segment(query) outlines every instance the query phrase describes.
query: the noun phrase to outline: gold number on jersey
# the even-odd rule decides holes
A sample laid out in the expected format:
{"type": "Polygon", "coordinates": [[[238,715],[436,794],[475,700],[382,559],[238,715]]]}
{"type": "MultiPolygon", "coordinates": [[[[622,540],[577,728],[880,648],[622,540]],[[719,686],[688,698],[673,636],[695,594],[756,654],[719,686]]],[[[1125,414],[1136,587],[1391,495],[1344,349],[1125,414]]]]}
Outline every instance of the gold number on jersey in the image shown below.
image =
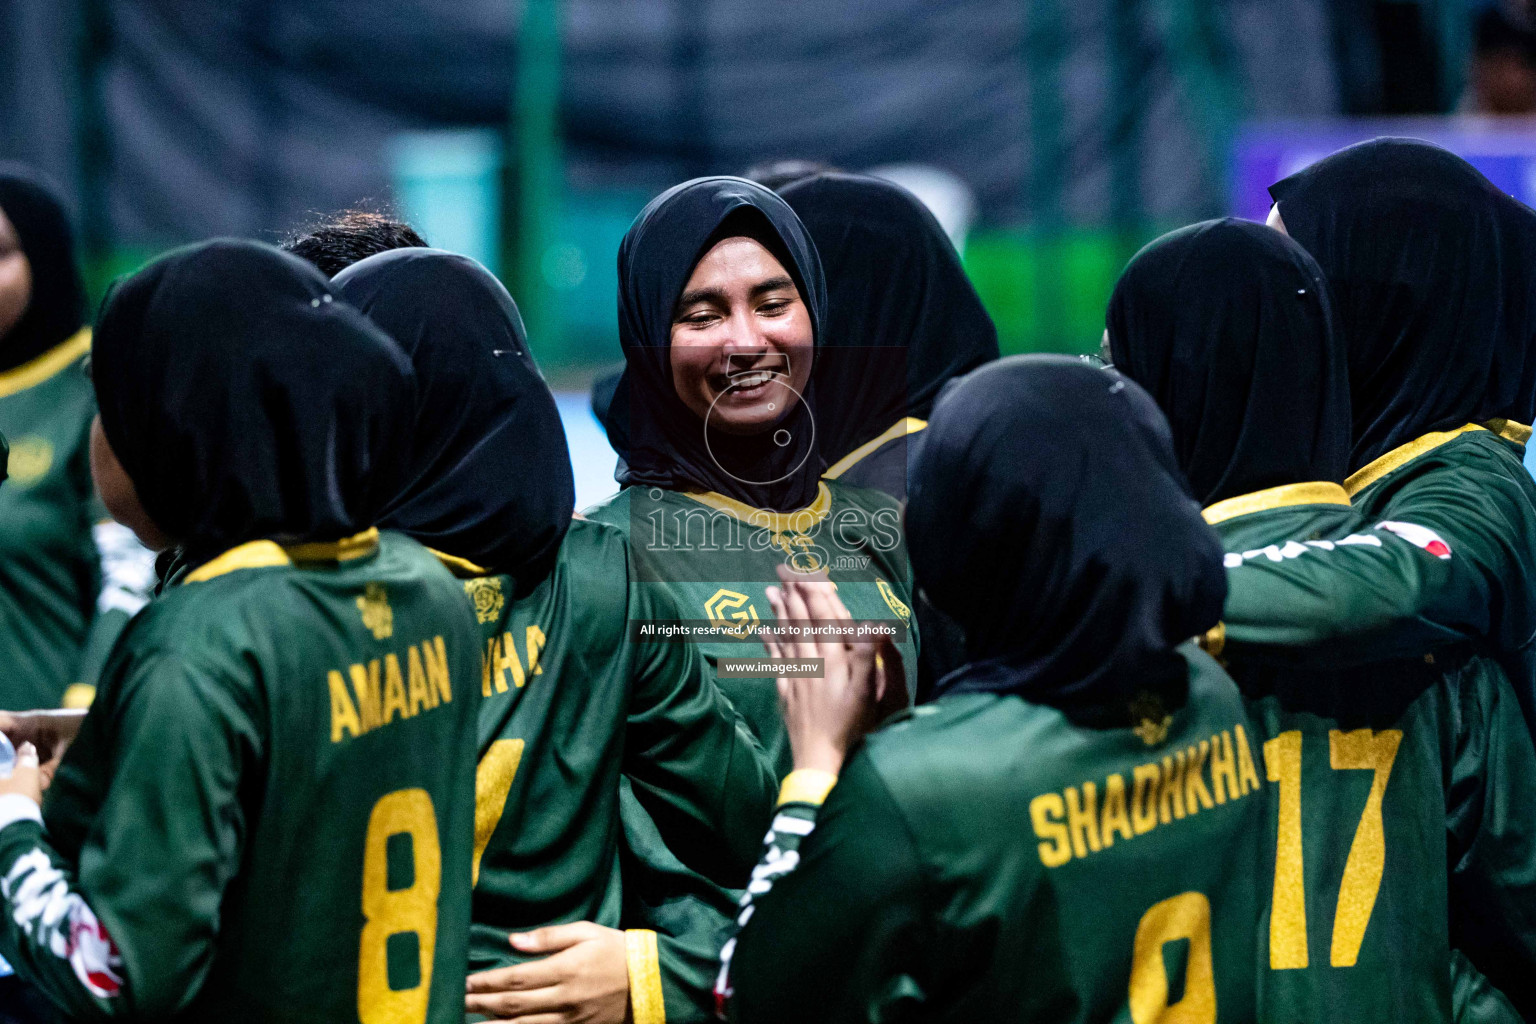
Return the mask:
{"type": "Polygon", "coordinates": [[[398,790],[381,797],[372,810],[366,832],[362,882],[362,911],[365,921],[360,938],[358,980],[358,1016],[361,1024],[420,1024],[426,1020],[434,958],[441,865],[438,827],[431,796],[422,788],[398,790]],[[420,975],[414,987],[396,990],[390,987],[387,952],[390,936],[415,933],[420,975]],[[387,850],[391,837],[408,835],[412,853],[412,880],[405,888],[390,889],[387,850]]]}
{"type": "MultiPolygon", "coordinates": [[[[1330,765],[1334,770],[1371,770],[1375,774],[1345,864],[1335,913],[1329,963],[1335,967],[1354,967],[1380,888],[1385,865],[1384,794],[1402,736],[1401,730],[1329,731],[1330,765]]],[[[1263,744],[1268,780],[1280,784],[1277,841],[1270,924],[1270,965],[1272,969],[1294,969],[1308,966],[1301,818],[1301,766],[1302,732],[1290,729],[1263,744]]]]}
{"type": "Polygon", "coordinates": [[[1278,824],[1270,922],[1270,968],[1275,970],[1305,968],[1308,964],[1301,812],[1301,763],[1302,733],[1292,729],[1264,742],[1263,751],[1268,781],[1279,783],[1278,824]]]}
{"type": "Polygon", "coordinates": [[[1210,906],[1207,897],[1199,892],[1189,891],[1162,901],[1149,908],[1139,922],[1134,940],[1128,1002],[1132,1024],[1215,1024],[1217,1013],[1210,930],[1210,906]],[[1169,1006],[1169,987],[1164,951],[1166,944],[1183,939],[1188,941],[1183,994],[1179,1001],[1169,1006]]]}
{"type": "Polygon", "coordinates": [[[475,791],[475,832],[473,854],[473,882],[477,885],[482,856],[503,815],[508,797],[525,747],[525,741],[521,739],[502,739],[492,743],[477,767],[475,791]]]}
{"type": "Polygon", "coordinates": [[[1370,770],[1374,772],[1370,790],[1346,860],[1334,922],[1330,962],[1335,967],[1354,967],[1382,880],[1385,860],[1385,840],[1383,818],[1384,794],[1402,736],[1400,730],[1386,730],[1374,733],[1368,729],[1349,731],[1330,730],[1330,766],[1336,770],[1370,770]]]}

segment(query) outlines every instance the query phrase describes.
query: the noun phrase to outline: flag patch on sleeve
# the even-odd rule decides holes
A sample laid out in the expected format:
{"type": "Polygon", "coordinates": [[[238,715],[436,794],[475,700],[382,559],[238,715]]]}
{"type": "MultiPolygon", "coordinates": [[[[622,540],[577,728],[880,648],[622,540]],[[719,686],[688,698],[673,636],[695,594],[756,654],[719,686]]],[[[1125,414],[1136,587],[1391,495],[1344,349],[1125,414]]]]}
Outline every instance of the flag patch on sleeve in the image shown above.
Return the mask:
{"type": "Polygon", "coordinates": [[[1441,536],[1429,528],[1407,522],[1384,521],[1376,525],[1376,529],[1387,531],[1396,535],[1442,560],[1451,559],[1451,548],[1441,536]]]}

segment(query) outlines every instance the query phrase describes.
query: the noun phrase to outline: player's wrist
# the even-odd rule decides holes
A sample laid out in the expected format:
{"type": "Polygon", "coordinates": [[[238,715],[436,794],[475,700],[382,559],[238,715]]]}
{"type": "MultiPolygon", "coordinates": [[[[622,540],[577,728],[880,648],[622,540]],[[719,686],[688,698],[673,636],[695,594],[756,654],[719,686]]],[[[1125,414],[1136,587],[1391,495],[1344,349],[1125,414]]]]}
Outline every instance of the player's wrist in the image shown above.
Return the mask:
{"type": "Polygon", "coordinates": [[[40,825],[42,821],[40,805],[28,795],[15,792],[0,794],[0,833],[8,827],[19,822],[32,822],[40,825]]]}
{"type": "Polygon", "coordinates": [[[846,750],[840,745],[831,742],[821,741],[793,747],[792,756],[793,771],[810,771],[819,772],[835,776],[841,772],[846,756],[846,750]]]}

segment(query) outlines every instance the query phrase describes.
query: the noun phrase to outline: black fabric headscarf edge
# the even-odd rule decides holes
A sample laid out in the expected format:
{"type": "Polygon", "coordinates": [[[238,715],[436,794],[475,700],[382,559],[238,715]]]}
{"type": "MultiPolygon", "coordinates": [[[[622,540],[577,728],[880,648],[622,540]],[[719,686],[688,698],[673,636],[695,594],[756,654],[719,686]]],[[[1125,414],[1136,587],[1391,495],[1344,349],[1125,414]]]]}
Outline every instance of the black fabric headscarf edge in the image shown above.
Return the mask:
{"type": "Polygon", "coordinates": [[[93,344],[92,373],[104,432],[153,523],[182,546],[186,564],[195,565],[250,540],[271,539],[283,543],[338,540],[376,525],[380,512],[400,490],[417,398],[413,371],[403,351],[355,310],[333,298],[328,281],[310,264],[259,242],[218,239],[171,252],[115,285],[103,305],[93,344]]]}
{"type": "Polygon", "coordinates": [[[1188,670],[1175,648],[1218,622],[1227,590],[1222,548],[1178,470],[1167,425],[1149,396],[1117,372],[1061,356],[1013,356],[982,367],[944,390],[914,455],[905,520],[915,579],[928,599],[965,631],[967,664],[937,682],[933,697],[980,692],[1012,694],[1061,709],[1081,722],[1109,727],[1133,724],[1148,693],[1167,708],[1183,702],[1188,670]]]}
{"type": "Polygon", "coordinates": [[[1000,356],[996,328],[969,279],[954,246],[930,211],[912,193],[888,181],[857,174],[826,172],[785,185],[780,193],[811,234],[826,273],[828,298],[825,339],[817,367],[817,422],[822,449],[833,462],[874,438],[905,416],[926,419],[942,387],[950,380],[1000,356]]]}
{"type": "Polygon", "coordinates": [[[0,339],[0,371],[11,369],[36,358],[67,340],[87,324],[87,293],[77,260],[72,225],[58,189],[41,174],[22,164],[0,161],[0,209],[11,222],[31,268],[32,293],[26,310],[14,328],[0,339]]]}
{"type": "Polygon", "coordinates": [[[1348,147],[1269,187],[1288,233],[1316,259],[1327,279],[1340,331],[1348,348],[1354,423],[1352,470],[1426,433],[1502,417],[1529,424],[1536,415],[1536,294],[1530,268],[1536,265],[1536,213],[1501,191],[1463,159],[1431,143],[1402,138],[1382,138],[1348,147]]]}
{"type": "Polygon", "coordinates": [[[1106,317],[1114,366],[1152,395],[1169,421],[1178,461],[1201,505],[1290,483],[1320,480],[1341,483],[1349,471],[1350,407],[1346,350],[1334,331],[1332,311],[1321,270],[1300,245],[1264,225],[1229,218],[1198,223],[1161,236],[1135,255],[1114,287],[1106,317]]]}
{"type": "Polygon", "coordinates": [[[469,257],[427,248],[405,248],[373,255],[340,272],[331,283],[338,293],[398,342],[412,361],[420,394],[405,488],[384,512],[380,525],[406,533],[430,547],[515,578],[520,589],[548,574],[575,511],[574,480],[565,433],[557,406],[529,351],[524,324],[513,299],[496,277],[469,257]]]}

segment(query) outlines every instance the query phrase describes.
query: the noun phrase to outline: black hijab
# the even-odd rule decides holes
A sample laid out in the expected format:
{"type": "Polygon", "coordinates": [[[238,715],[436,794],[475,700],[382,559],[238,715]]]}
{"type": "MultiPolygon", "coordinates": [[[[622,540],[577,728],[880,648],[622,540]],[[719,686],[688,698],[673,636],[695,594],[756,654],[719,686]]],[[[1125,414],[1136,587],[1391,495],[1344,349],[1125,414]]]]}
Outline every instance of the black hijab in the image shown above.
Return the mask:
{"type": "Polygon", "coordinates": [[[1154,694],[1166,705],[1182,703],[1188,675],[1174,647],[1216,624],[1227,592],[1222,550],[1179,471],[1166,423],[1149,395],[1114,371],[1062,356],[1015,356],[985,366],[958,380],[942,394],[914,455],[904,521],[916,581],[937,608],[954,619],[965,633],[967,664],[940,680],[934,693],[999,692],[1058,707],[1097,725],[1131,724],[1140,693],[1154,694]]]}
{"type": "Polygon", "coordinates": [[[1342,482],[1348,472],[1350,416],[1346,351],[1334,332],[1331,309],[1320,269],[1298,244],[1264,225],[1228,218],[1191,225],[1152,241],[1131,260],[1112,293],[1107,316],[1113,364],[1154,398],[1169,420],[1178,461],[1201,505],[1276,486],[1307,481],[1342,482]]]}
{"type": "Polygon", "coordinates": [[[386,510],[380,524],[404,532],[429,546],[526,582],[544,577],[570,524],[574,503],[574,480],[563,426],[552,395],[528,352],[524,325],[512,297],[491,273],[468,257],[426,248],[407,248],[376,254],[340,272],[332,282],[339,295],[364,313],[404,348],[415,368],[420,397],[404,492],[386,510]]]}
{"type": "Polygon", "coordinates": [[[243,542],[267,538],[285,542],[336,540],[371,527],[402,484],[416,402],[414,376],[405,353],[354,309],[332,299],[329,283],[313,266],[263,243],[221,239],[177,250],[116,284],[103,306],[93,345],[92,371],[103,429],[152,521],[181,544],[188,562],[194,565],[243,542]]]}
{"type": "Polygon", "coordinates": [[[1536,403],[1536,214],[1498,189],[1466,161],[1431,144],[1409,139],[1379,139],[1347,148],[1270,187],[1288,233],[1315,258],[1325,274],[1349,358],[1354,428],[1353,469],[1425,433],[1503,417],[1530,424],[1536,403]]]}
{"type": "Polygon", "coordinates": [[[781,511],[799,509],[813,501],[824,466],[811,413],[814,385],[772,429],[750,436],[729,435],[706,427],[675,393],[670,365],[670,335],[675,304],[700,258],[720,239],[743,234],[760,242],[785,266],[810,314],[816,344],[822,340],[825,285],[814,243],[795,214],[777,195],[752,182],[734,177],[707,177],[679,184],[652,200],[638,216],[622,242],[618,258],[620,337],[627,363],[623,387],[629,416],[627,450],[617,478],[626,486],[644,485],[677,491],[713,490],[759,508],[781,511]],[[780,447],[773,436],[788,430],[790,443],[780,447]]]}
{"type": "Polygon", "coordinates": [[[72,229],[63,204],[53,186],[31,169],[16,163],[0,163],[0,209],[13,225],[31,270],[32,292],[26,311],[13,329],[0,340],[0,371],[11,369],[33,359],[66,340],[87,324],[87,303],[85,287],[76,259],[72,229]]]}
{"type": "Polygon", "coordinates": [[[824,345],[818,353],[816,417],[821,448],[832,462],[881,434],[905,415],[926,419],[941,388],[947,381],[999,356],[996,328],[969,280],[951,241],[926,207],[905,189],[883,180],[854,174],[824,173],[789,184],[781,194],[809,231],[827,274],[828,304],[824,345]]]}
{"type": "Polygon", "coordinates": [[[594,416],[604,429],[610,445],[619,456],[621,461],[626,458],[629,447],[628,431],[630,416],[627,375],[623,369],[607,371],[595,378],[590,391],[590,406],[594,416]]]}

